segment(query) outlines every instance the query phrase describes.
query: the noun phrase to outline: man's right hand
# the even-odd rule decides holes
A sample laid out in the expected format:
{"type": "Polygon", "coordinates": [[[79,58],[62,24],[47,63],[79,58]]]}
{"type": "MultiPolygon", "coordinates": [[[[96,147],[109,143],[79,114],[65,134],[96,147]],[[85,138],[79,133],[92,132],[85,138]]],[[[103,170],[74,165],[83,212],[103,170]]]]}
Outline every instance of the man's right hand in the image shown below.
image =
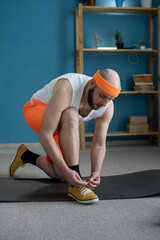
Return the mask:
{"type": "Polygon", "coordinates": [[[65,177],[67,182],[72,186],[77,187],[86,186],[87,184],[87,182],[83,181],[77,172],[73,170],[70,170],[66,176],[65,177]]]}

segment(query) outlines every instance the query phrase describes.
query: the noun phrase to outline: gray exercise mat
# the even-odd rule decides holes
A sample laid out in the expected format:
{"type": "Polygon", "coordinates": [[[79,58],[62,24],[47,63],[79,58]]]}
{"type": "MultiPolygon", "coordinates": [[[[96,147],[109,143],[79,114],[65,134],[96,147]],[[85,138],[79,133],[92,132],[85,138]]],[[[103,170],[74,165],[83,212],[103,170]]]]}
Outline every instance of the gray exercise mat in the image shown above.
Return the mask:
{"type": "MultiPolygon", "coordinates": [[[[69,185],[66,183],[61,183],[56,180],[47,178],[47,179],[42,178],[42,179],[3,178],[2,178],[0,178],[0,202],[41,202],[64,201],[68,201],[73,200],[68,197],[67,192],[69,185]]],[[[149,197],[160,194],[160,170],[149,170],[145,171],[132,173],[120,175],[110,176],[101,177],[101,184],[93,191],[98,195],[100,200],[115,199],[127,199],[136,198],[149,197]]]]}

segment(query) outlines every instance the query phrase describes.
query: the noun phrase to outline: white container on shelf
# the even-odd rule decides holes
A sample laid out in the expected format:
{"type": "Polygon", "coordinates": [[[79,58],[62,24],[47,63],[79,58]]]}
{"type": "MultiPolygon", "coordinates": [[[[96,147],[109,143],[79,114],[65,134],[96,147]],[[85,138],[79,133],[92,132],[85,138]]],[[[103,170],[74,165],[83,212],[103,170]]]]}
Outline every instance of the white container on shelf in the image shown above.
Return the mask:
{"type": "Polygon", "coordinates": [[[141,0],[141,6],[145,8],[151,8],[152,6],[152,0],[141,0]]]}

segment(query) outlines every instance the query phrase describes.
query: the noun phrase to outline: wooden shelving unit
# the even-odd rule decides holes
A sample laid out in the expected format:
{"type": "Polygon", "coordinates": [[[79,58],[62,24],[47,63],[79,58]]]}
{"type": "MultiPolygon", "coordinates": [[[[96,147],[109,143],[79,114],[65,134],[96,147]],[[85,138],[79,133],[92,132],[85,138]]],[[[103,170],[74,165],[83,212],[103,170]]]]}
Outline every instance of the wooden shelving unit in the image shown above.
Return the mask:
{"type": "MultiPolygon", "coordinates": [[[[158,84],[158,89],[155,91],[122,91],[121,94],[149,94],[149,119],[150,131],[147,133],[136,133],[120,132],[122,131],[116,132],[109,132],[107,136],[135,136],[146,135],[150,136],[151,143],[154,135],[158,137],[158,144],[160,147],[160,6],[157,8],[145,8],[137,7],[139,8],[114,7],[84,6],[81,4],[79,4],[76,10],[76,69],[77,73],[83,73],[83,54],[94,54],[98,53],[109,54],[149,54],[149,72],[154,75],[154,57],[158,55],[158,74],[157,78],[158,84]],[[150,33],[150,49],[143,50],[137,49],[97,49],[83,48],[83,13],[110,13],[117,14],[115,13],[132,14],[149,14],[150,23],[149,27],[150,33]],[[154,131],[154,96],[158,96],[158,131],[154,131]],[[158,15],[158,49],[154,51],[154,17],[158,15]]],[[[85,137],[93,137],[93,133],[86,133],[84,123],[80,127],[81,144],[81,148],[85,150],[85,137]]]]}
{"type": "MultiPolygon", "coordinates": [[[[158,132],[154,131],[152,131],[145,133],[131,133],[123,131],[118,131],[116,132],[110,132],[109,131],[108,136],[143,136],[141,135],[146,136],[148,136],[153,135],[151,136],[155,135],[153,136],[158,136],[158,132]]],[[[85,133],[85,136],[88,137],[93,137],[93,133],[85,133]]]]}
{"type": "Polygon", "coordinates": [[[109,7],[97,6],[91,7],[93,6],[84,6],[81,4],[79,4],[78,8],[82,8],[83,10],[83,12],[94,13],[130,13],[128,14],[134,13],[145,14],[149,14],[153,16],[156,16],[157,14],[157,8],[150,8],[134,7],[109,7]]]}
{"type": "Polygon", "coordinates": [[[119,54],[121,53],[126,54],[130,53],[128,54],[149,54],[155,56],[159,55],[158,54],[158,50],[147,50],[131,49],[116,49],[112,50],[111,48],[111,50],[107,49],[109,50],[101,49],[95,49],[83,48],[83,53],[102,53],[115,54],[119,54]]]}

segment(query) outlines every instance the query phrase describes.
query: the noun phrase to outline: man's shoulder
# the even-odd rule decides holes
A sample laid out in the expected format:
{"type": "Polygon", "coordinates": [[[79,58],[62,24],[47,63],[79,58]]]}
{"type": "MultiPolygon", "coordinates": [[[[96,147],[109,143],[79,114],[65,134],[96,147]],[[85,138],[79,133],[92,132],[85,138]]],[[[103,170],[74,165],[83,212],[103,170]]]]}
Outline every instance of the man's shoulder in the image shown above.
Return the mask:
{"type": "Polygon", "coordinates": [[[92,79],[93,78],[86,75],[78,73],[70,73],[60,76],[59,80],[61,78],[63,78],[68,79],[71,85],[74,90],[78,90],[80,88],[84,88],[84,87],[87,83],[88,81],[92,79]]]}
{"type": "Polygon", "coordinates": [[[83,78],[81,79],[89,78],[93,78],[89,76],[84,74],[79,73],[75,73],[73,72],[71,73],[67,73],[60,76],[57,78],[73,78],[71,77],[76,78],[83,78]]]}

